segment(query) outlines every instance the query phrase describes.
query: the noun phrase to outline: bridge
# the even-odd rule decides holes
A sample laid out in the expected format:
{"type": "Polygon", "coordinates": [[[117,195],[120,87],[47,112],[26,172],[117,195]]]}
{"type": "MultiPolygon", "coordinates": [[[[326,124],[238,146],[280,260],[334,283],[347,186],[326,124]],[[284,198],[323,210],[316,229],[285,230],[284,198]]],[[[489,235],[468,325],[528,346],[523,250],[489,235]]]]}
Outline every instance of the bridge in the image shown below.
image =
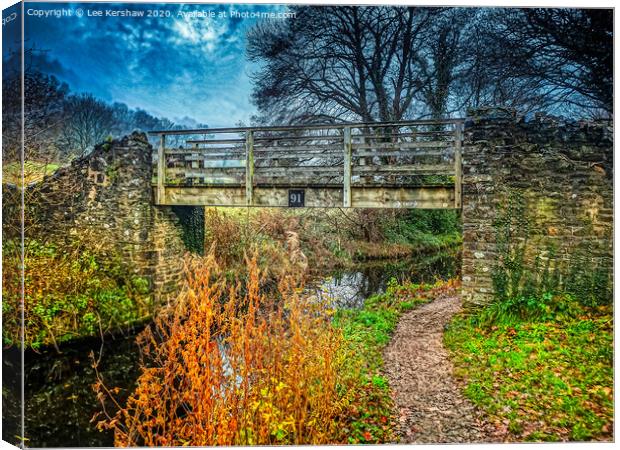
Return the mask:
{"type": "MultiPolygon", "coordinates": [[[[154,298],[164,301],[177,294],[183,275],[183,256],[186,250],[177,213],[166,205],[221,206],[290,206],[460,208],[463,233],[462,264],[462,289],[465,305],[485,304],[493,300],[493,270],[505,248],[497,244],[498,222],[514,193],[521,195],[528,210],[511,214],[520,224],[524,214],[531,218],[532,236],[528,241],[527,263],[535,267],[537,256],[547,254],[550,244],[556,245],[559,265],[571,264],[573,251],[584,249],[583,257],[596,265],[585,264],[577,276],[590,276],[593,267],[605,268],[607,274],[613,274],[613,122],[601,121],[566,121],[539,115],[527,121],[513,110],[502,108],[470,109],[468,120],[432,121],[292,127],[157,131],[160,146],[154,146],[140,131],[96,146],[92,152],[25,188],[29,205],[37,205],[36,223],[61,241],[72,235],[98,236],[108,252],[123,255],[130,271],[150,280],[154,298]]],[[[3,210],[12,230],[20,230],[21,193],[5,183],[3,210]]]]}
{"type": "Polygon", "coordinates": [[[156,205],[291,207],[332,207],[457,209],[461,207],[461,154],[464,119],[450,119],[325,125],[227,128],[153,131],[149,133],[158,137],[157,158],[152,183],[156,205]]]}

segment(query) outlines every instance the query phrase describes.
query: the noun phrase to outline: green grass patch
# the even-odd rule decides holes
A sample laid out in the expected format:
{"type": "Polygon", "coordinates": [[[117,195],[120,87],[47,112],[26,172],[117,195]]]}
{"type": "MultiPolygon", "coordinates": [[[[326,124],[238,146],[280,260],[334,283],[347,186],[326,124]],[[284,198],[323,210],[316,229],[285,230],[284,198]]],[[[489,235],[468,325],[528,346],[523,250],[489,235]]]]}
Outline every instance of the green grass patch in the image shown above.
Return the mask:
{"type": "MultiPolygon", "coordinates": [[[[24,161],[23,177],[26,184],[42,180],[45,176],[53,174],[59,167],[59,165],[55,163],[51,163],[34,161],[24,161]]],[[[22,168],[20,162],[13,162],[3,166],[3,182],[21,185],[22,173],[22,168]]]]}
{"type": "Polygon", "coordinates": [[[444,337],[455,363],[455,374],[465,382],[464,395],[488,413],[492,422],[498,427],[507,427],[511,439],[530,441],[560,441],[613,440],[613,312],[610,306],[587,307],[580,305],[568,296],[558,296],[552,302],[565,308],[553,308],[554,313],[525,319],[514,317],[487,323],[488,313],[484,309],[469,317],[461,315],[454,318],[444,337]]]}
{"type": "Polygon", "coordinates": [[[357,359],[348,366],[349,376],[359,378],[358,384],[362,386],[352,404],[356,405],[348,427],[342,431],[348,436],[349,444],[366,443],[380,443],[393,442],[395,437],[390,391],[388,382],[381,372],[383,364],[382,351],[389,342],[400,317],[403,313],[430,301],[441,293],[454,288],[454,283],[440,281],[435,284],[421,284],[407,283],[400,285],[393,280],[384,294],[376,295],[367,299],[362,309],[357,310],[345,309],[337,311],[334,318],[334,326],[342,329],[351,353],[357,359]]]}

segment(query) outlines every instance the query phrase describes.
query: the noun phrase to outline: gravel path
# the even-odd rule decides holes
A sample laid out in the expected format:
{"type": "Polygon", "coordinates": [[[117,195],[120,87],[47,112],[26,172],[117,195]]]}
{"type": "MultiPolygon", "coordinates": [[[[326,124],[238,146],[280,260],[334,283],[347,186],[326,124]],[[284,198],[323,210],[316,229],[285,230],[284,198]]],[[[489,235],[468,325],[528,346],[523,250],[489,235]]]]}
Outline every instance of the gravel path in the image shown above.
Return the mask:
{"type": "Polygon", "coordinates": [[[442,297],[402,315],[392,340],[384,352],[384,369],[393,392],[398,420],[398,430],[401,443],[446,443],[497,442],[503,440],[497,436],[493,436],[478,410],[463,396],[452,374],[453,367],[442,341],[445,326],[460,308],[460,301],[458,297],[442,297]]]}

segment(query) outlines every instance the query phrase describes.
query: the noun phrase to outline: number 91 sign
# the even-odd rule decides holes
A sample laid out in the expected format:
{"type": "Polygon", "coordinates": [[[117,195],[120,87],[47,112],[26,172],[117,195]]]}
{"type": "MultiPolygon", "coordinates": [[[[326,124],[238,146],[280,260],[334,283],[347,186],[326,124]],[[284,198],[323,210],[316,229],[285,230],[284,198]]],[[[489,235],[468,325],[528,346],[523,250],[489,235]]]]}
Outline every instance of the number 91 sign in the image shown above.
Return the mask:
{"type": "Polygon", "coordinates": [[[291,207],[304,207],[305,197],[305,191],[303,190],[289,190],[288,197],[288,206],[291,207]]]}

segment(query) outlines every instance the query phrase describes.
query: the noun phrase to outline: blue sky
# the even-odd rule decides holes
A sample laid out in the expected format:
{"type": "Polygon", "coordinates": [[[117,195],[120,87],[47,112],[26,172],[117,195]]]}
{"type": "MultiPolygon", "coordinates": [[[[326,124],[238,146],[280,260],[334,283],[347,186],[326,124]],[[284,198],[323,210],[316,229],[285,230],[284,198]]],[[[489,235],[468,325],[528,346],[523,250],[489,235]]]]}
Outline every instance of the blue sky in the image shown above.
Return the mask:
{"type": "Polygon", "coordinates": [[[211,126],[233,126],[241,121],[247,123],[255,110],[250,101],[251,83],[249,76],[256,68],[245,57],[245,31],[261,19],[247,18],[231,18],[232,10],[244,13],[263,11],[281,11],[287,8],[281,5],[239,5],[112,3],[26,3],[26,46],[48,51],[39,62],[39,67],[68,83],[72,91],[89,92],[104,100],[122,102],[133,108],[142,108],[155,115],[179,121],[186,117],[211,126]],[[111,17],[105,11],[133,11],[143,17],[111,17]],[[217,17],[189,17],[178,14],[200,12],[204,15],[213,12],[217,17]],[[146,17],[149,11],[155,11],[160,17],[146,17]],[[53,13],[60,9],[70,10],[70,13],[53,13]]]}

